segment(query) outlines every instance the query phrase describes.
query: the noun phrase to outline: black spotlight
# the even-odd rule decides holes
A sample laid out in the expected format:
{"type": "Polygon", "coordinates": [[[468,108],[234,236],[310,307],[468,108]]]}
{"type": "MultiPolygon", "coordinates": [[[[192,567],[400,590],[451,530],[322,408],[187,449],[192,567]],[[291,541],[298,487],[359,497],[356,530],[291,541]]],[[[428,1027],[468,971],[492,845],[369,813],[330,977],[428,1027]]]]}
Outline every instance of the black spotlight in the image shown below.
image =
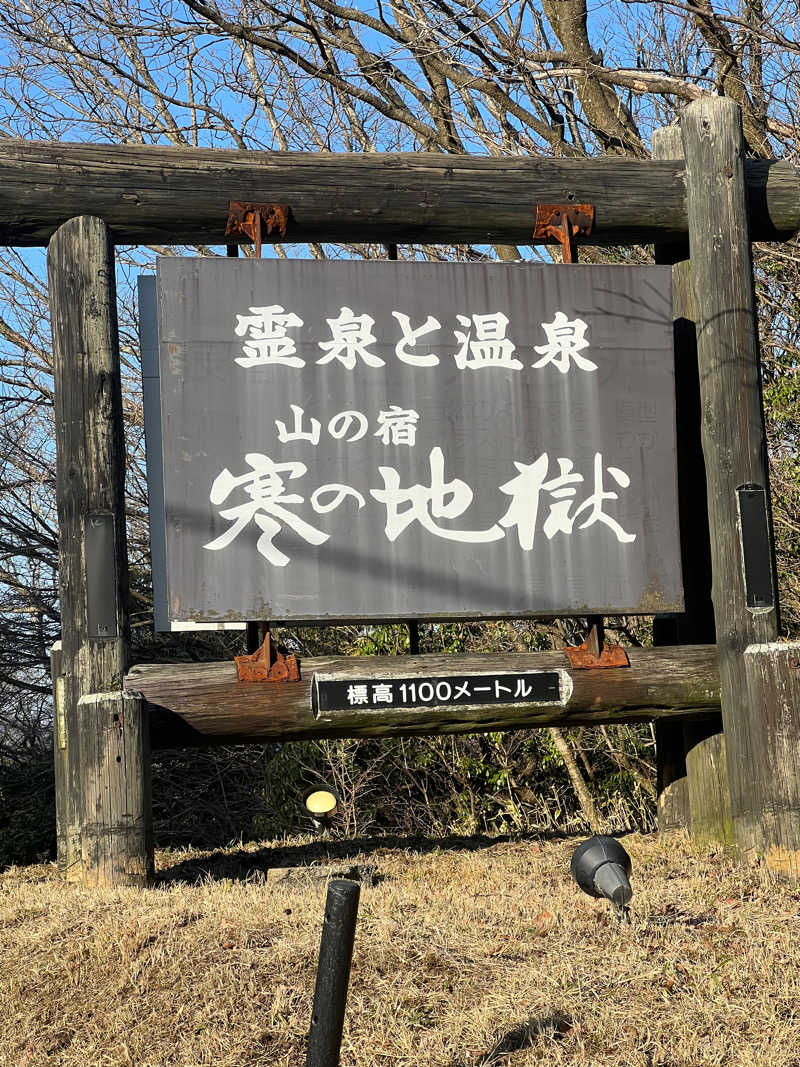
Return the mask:
{"type": "Polygon", "coordinates": [[[571,874],[581,889],[593,897],[605,897],[613,903],[615,913],[620,920],[628,919],[628,904],[632,896],[629,878],[631,871],[631,860],[623,846],[614,838],[603,835],[597,835],[579,845],[573,855],[571,863],[571,874]]]}

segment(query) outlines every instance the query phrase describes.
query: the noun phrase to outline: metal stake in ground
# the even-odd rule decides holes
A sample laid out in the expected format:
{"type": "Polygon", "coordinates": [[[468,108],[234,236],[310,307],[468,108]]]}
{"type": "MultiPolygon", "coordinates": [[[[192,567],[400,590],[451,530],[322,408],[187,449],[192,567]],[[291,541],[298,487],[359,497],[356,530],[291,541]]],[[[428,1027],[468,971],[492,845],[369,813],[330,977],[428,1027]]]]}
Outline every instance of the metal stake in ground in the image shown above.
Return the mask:
{"type": "Polygon", "coordinates": [[[346,880],[334,880],[329,883],[325,910],[311,1023],[308,1041],[306,1067],[338,1067],[360,891],[359,883],[346,880]]]}

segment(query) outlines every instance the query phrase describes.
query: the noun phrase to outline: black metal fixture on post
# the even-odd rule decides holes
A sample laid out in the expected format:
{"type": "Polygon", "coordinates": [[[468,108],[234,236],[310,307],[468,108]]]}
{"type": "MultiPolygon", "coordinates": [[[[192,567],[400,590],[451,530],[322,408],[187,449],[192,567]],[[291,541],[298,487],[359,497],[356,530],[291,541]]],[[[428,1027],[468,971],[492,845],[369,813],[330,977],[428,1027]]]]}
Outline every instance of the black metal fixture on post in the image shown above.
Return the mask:
{"type": "Polygon", "coordinates": [[[347,880],[333,880],[328,885],[311,1022],[308,1039],[306,1067],[338,1067],[352,956],[360,891],[360,884],[347,880]]]}
{"type": "Polygon", "coordinates": [[[612,902],[615,913],[620,920],[628,919],[628,904],[633,895],[629,880],[631,870],[631,860],[623,846],[614,838],[603,835],[597,835],[579,845],[573,855],[571,863],[571,874],[581,889],[593,897],[605,897],[612,902]]]}

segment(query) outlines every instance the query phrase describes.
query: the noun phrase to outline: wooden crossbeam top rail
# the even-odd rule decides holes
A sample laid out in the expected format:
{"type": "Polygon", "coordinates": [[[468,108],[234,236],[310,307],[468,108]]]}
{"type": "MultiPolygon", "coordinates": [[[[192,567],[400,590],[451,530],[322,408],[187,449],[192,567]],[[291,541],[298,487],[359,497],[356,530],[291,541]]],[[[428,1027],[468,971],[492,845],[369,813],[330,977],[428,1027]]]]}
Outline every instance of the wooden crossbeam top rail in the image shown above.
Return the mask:
{"type": "Polygon", "coordinates": [[[656,717],[716,712],[719,708],[719,671],[716,645],[629,649],[629,668],[572,670],[564,652],[472,656],[324,657],[303,660],[300,682],[274,683],[238,682],[233,663],[179,663],[135,666],[125,678],[125,689],[142,693],[151,709],[151,735],[154,748],[215,743],[254,742],[340,736],[368,737],[420,733],[459,733],[550,725],[570,725],[646,721],[656,717]],[[571,680],[569,696],[562,705],[496,704],[417,708],[383,707],[376,713],[355,708],[315,719],[310,690],[315,672],[386,681],[396,678],[456,677],[489,672],[512,673],[563,670],[571,680]]]}
{"type": "MultiPolygon", "coordinates": [[[[684,162],[620,159],[561,159],[538,157],[497,157],[427,153],[389,154],[350,154],[244,151],[152,146],[59,143],[0,139],[0,243],[19,246],[45,245],[57,227],[71,217],[89,214],[104,218],[118,244],[223,244],[229,200],[288,203],[292,212],[285,240],[403,243],[454,243],[531,244],[537,202],[593,203],[595,210],[594,230],[586,242],[601,245],[680,240],[688,234],[684,162]]],[[[752,240],[785,240],[800,228],[800,174],[786,162],[750,161],[745,164],[752,240]]],[[[281,240],[276,230],[268,240],[281,240]]]]}

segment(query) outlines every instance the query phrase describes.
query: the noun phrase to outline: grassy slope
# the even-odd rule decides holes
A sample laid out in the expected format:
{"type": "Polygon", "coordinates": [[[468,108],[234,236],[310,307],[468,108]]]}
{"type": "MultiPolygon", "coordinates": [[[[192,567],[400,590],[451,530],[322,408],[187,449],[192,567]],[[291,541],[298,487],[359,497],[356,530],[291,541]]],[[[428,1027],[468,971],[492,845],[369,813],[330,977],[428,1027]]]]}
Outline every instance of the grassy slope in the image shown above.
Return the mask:
{"type": "MultiPolygon", "coordinates": [[[[568,879],[568,863],[576,841],[449,842],[450,848],[376,848],[363,858],[378,864],[379,884],[363,890],[341,1067],[465,1067],[532,1063],[597,1065],[761,1064],[782,1067],[800,1063],[800,890],[774,884],[762,871],[735,868],[724,857],[694,852],[682,836],[625,838],[635,865],[633,923],[620,929],[603,904],[581,895],[568,879]]],[[[53,866],[13,869],[0,877],[0,1063],[3,1067],[213,1064],[217,1067],[302,1067],[325,887],[312,884],[287,888],[263,884],[265,867],[302,862],[320,851],[299,841],[270,851],[265,845],[220,854],[160,854],[161,883],[152,891],[91,892],[59,884],[53,866]]],[[[342,842],[333,847],[339,856],[355,854],[342,842]]]]}

